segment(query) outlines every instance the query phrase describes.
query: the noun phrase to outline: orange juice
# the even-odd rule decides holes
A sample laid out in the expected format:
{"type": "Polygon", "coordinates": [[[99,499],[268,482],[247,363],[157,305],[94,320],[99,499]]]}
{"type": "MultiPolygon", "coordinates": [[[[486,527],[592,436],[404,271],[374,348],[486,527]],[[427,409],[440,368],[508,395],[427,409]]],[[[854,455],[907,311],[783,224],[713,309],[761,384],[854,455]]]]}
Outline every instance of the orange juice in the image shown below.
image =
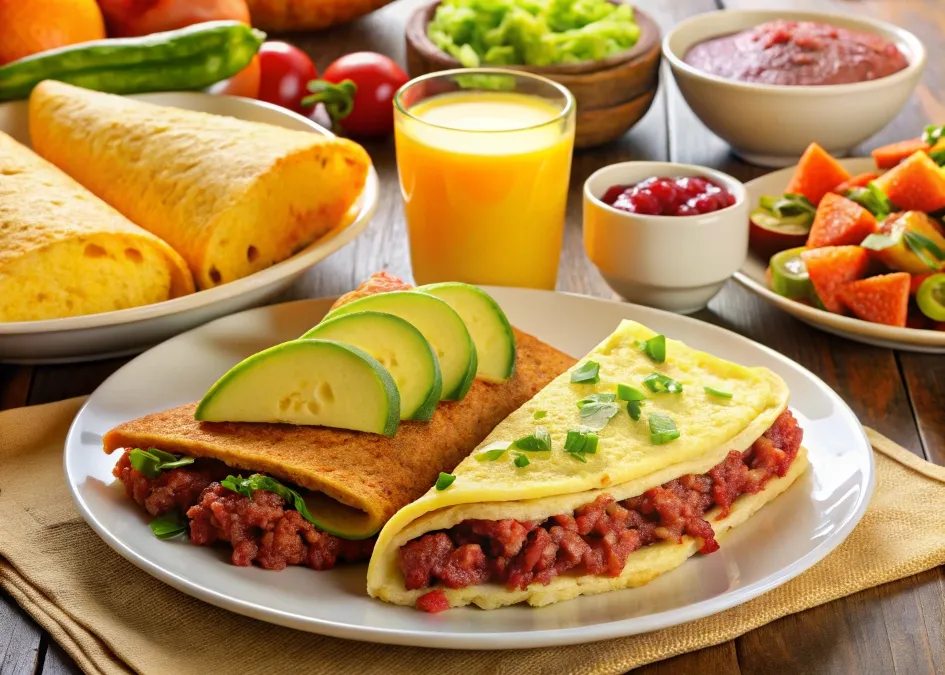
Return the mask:
{"type": "Polygon", "coordinates": [[[420,284],[451,279],[473,283],[553,289],[555,285],[563,231],[574,131],[573,114],[562,118],[562,106],[537,96],[511,92],[478,91],[443,94],[420,102],[396,117],[395,132],[397,160],[407,221],[414,278],[420,284]]]}

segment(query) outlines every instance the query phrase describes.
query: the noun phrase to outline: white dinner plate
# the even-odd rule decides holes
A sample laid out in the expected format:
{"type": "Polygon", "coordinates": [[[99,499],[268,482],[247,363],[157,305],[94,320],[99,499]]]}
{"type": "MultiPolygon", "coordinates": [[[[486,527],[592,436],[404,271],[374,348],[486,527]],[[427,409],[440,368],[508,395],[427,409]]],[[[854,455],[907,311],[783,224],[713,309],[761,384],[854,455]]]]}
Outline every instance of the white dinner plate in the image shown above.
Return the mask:
{"type": "Polygon", "coordinates": [[[102,434],[121,422],[200,398],[227,368],[255,351],[298,336],[317,322],[330,305],[330,300],[309,300],[256,309],[221,319],[171,339],[141,355],[115,373],[91,397],[74,421],[67,439],[64,459],[68,485],[83,517],[114,550],[155,577],[188,594],[228,610],[302,630],[356,640],[444,648],[485,649],[523,648],[587,642],[650,631],[707,616],[754,598],[807,570],[842,542],[863,515],[874,485],[873,455],[861,425],[842,399],[814,375],[782,355],[728,331],[690,318],[643,307],[545,291],[489,288],[514,325],[579,358],[615,329],[622,318],[634,319],[698,348],[744,364],[767,366],[783,377],[791,388],[791,407],[804,430],[812,468],[794,486],[722,540],[719,552],[694,558],[646,586],[580,598],[542,608],[516,606],[490,611],[464,607],[433,615],[367,597],[364,564],[321,572],[298,566],[278,572],[232,566],[227,550],[195,546],[184,540],[160,541],[151,534],[146,514],[127,498],[110,473],[117,459],[102,452],[102,434]]]}
{"type": "MultiPolygon", "coordinates": [[[[746,263],[734,275],[739,282],[772,304],[782,309],[802,321],[823,330],[852,340],[877,346],[916,352],[945,353],[945,331],[896,327],[873,323],[855,318],[832,313],[779,295],[768,287],[765,277],[768,261],[750,250],[746,263]]],[[[783,193],[797,167],[792,167],[761,176],[747,183],[746,188],[748,201],[754,209],[762,195],[778,195],[783,193]]],[[[876,171],[875,163],[869,158],[838,160],[853,175],[876,171]]]]}
{"type": "MultiPolygon", "coordinates": [[[[287,260],[244,278],[213,288],[155,304],[104,313],[41,321],[0,323],[0,361],[18,363],[47,363],[80,361],[137,353],[179,333],[216,318],[265,303],[284,291],[306,270],[351,241],[365,228],[376,210],[379,193],[378,177],[372,166],[362,194],[350,215],[350,223],[324,236],[287,260]]],[[[194,110],[331,136],[331,132],[305,117],[274,105],[250,99],[193,92],[163,92],[129,96],[150,103],[194,110]]],[[[26,101],[0,104],[0,130],[29,146],[28,113],[26,101]]]]}

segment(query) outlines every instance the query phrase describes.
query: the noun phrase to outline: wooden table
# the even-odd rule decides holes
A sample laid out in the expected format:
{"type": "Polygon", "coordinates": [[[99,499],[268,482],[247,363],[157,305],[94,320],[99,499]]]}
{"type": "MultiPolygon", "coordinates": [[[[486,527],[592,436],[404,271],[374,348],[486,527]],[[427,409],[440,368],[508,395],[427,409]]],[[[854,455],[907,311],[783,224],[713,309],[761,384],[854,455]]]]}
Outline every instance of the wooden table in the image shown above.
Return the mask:
{"type": "MultiPolygon", "coordinates": [[[[720,675],[790,673],[945,673],[945,576],[939,568],[776,621],[729,643],[642,668],[639,674],[712,672],[720,675]]],[[[916,454],[945,466],[945,357],[905,353],[853,343],[812,329],[766,304],[732,281],[697,318],[727,327],[779,351],[817,373],[848,402],[864,424],[873,426],[916,454]]],[[[587,175],[605,164],[631,159],[672,160],[719,168],[745,180],[765,172],[734,159],[726,145],[703,127],[686,106],[666,69],[662,89],[647,117],[620,142],[601,149],[579,153],[574,160],[564,251],[560,266],[559,289],[609,298],[616,298],[584,255],[581,241],[580,190],[587,175]]],[[[858,150],[861,154],[880,144],[913,136],[929,121],[945,124],[945,9],[939,0],[639,0],[640,7],[658,19],[664,31],[684,17],[725,7],[805,7],[880,17],[914,31],[930,49],[924,80],[912,101],[893,124],[858,150]]],[[[382,182],[382,195],[376,219],[359,239],[315,268],[293,289],[292,298],[339,295],[379,268],[409,277],[408,251],[391,141],[368,145],[382,182]]],[[[88,393],[125,362],[125,358],[84,364],[40,367],[0,366],[0,409],[47,402],[88,393]]],[[[0,675],[75,673],[78,666],[8,597],[0,594],[0,675]]],[[[323,34],[293,37],[293,41],[312,55],[320,69],[342,53],[368,48],[403,59],[403,22],[419,0],[404,0],[353,24],[323,34]]]]}

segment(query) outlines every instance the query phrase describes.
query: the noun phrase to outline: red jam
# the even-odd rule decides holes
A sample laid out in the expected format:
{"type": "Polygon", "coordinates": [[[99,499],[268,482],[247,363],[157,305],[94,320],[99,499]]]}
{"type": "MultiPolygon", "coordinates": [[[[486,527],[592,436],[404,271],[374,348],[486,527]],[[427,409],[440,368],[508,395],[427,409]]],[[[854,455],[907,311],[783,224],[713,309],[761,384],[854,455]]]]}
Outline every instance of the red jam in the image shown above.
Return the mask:
{"type": "Polygon", "coordinates": [[[661,177],[653,177],[632,185],[610,187],[602,198],[605,203],[617,209],[636,214],[674,216],[689,216],[709,213],[723,209],[735,204],[736,199],[727,189],[705,177],[694,176],[677,178],[661,177]]]}

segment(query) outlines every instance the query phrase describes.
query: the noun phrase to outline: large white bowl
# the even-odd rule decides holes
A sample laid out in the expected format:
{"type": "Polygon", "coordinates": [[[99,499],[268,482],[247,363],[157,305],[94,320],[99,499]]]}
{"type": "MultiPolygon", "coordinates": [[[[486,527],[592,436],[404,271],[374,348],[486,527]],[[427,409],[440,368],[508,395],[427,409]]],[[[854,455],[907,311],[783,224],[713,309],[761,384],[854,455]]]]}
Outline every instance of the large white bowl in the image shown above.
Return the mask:
{"type": "Polygon", "coordinates": [[[640,162],[632,161],[605,166],[590,176],[585,183],[583,194],[583,235],[585,251],[612,289],[630,302],[681,313],[690,313],[702,309],[746,259],[749,233],[749,209],[744,187],[737,179],[718,171],[692,165],[663,162],[640,162]],[[628,213],[604,203],[601,198],[611,186],[634,184],[654,176],[668,177],[697,176],[711,179],[731,192],[736,200],[734,205],[711,213],[688,216],[663,216],[628,213]]]}
{"type": "Polygon", "coordinates": [[[846,156],[852,148],[878,132],[892,120],[904,106],[918,83],[926,60],[926,51],[920,40],[910,32],[888,23],[866,18],[818,12],[774,10],[727,10],[698,15],[680,23],[664,37],[663,51],[685,100],[703,123],[732,146],[733,150],[747,161],[764,166],[782,167],[794,164],[811,142],[817,142],[836,157],[846,156]],[[769,85],[736,81],[709,74],[687,64],[682,60],[689,48],[706,40],[743,31],[776,19],[808,20],[878,35],[895,44],[910,62],[908,68],[889,76],[866,82],[839,85],[807,86],[769,85]]]}
{"type": "MultiPolygon", "coordinates": [[[[351,223],[323,237],[287,260],[244,278],[217,287],[159,303],[105,313],[42,321],[0,323],[0,361],[18,363],[45,363],[81,361],[140,352],[176,334],[225,315],[263,304],[287,289],[307,269],[353,240],[366,226],[376,210],[379,192],[377,173],[371,168],[362,194],[351,214],[351,223]]],[[[136,99],[156,104],[206,112],[331,136],[331,132],[302,116],[274,105],[249,99],[192,92],[164,92],[131,96],[136,99]]],[[[0,104],[0,130],[29,146],[28,115],[26,101],[0,104]]]]}

